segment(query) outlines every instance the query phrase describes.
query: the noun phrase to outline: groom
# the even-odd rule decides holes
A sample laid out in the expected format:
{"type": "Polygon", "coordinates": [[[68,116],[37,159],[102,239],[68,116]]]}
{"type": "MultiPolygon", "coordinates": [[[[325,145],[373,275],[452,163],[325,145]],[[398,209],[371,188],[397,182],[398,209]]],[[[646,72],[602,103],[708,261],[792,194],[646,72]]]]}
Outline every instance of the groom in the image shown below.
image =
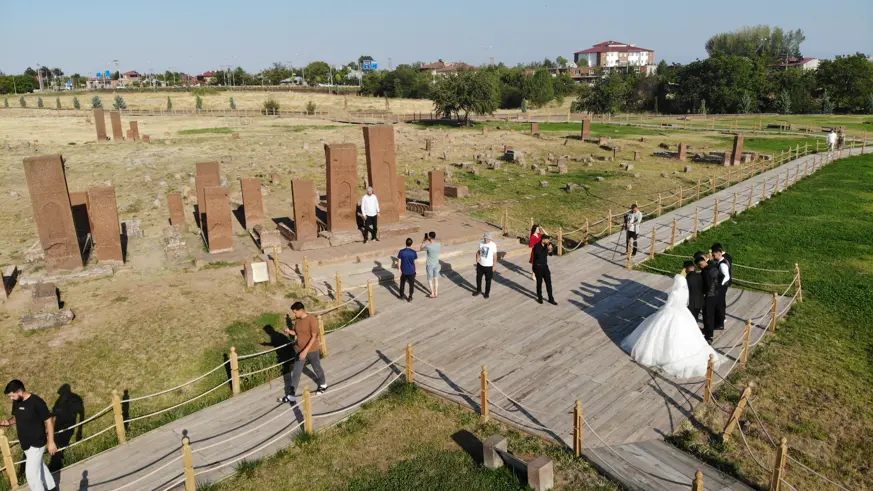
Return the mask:
{"type": "Polygon", "coordinates": [[[718,264],[714,262],[707,263],[706,257],[702,256],[695,256],[695,262],[699,265],[705,265],[701,273],[703,280],[704,303],[703,310],[703,322],[704,324],[703,333],[706,340],[711,346],[716,325],[716,318],[721,297],[721,281],[718,264]]]}
{"type": "Polygon", "coordinates": [[[684,261],[684,266],[686,273],[686,279],[689,291],[689,300],[688,307],[691,313],[694,317],[695,321],[699,321],[700,314],[704,306],[705,299],[703,285],[703,278],[701,272],[706,266],[705,260],[696,264],[700,271],[695,268],[695,261],[684,261]]]}

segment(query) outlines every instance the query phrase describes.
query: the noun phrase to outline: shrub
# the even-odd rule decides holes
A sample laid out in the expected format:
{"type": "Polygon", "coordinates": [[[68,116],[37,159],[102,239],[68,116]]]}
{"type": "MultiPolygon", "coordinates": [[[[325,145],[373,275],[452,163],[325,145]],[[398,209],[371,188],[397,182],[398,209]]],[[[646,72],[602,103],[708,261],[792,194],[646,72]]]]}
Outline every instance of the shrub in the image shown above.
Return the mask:
{"type": "Polygon", "coordinates": [[[103,108],[102,102],[100,98],[96,95],[92,97],[92,108],[103,108]]]}
{"type": "Polygon", "coordinates": [[[779,95],[776,101],[776,107],[781,114],[791,114],[791,100],[789,92],[787,90],[783,90],[779,95]]]}
{"type": "Polygon", "coordinates": [[[22,95],[19,100],[20,107],[24,108],[25,107],[27,106],[25,98],[22,95]]]}
{"type": "Polygon", "coordinates": [[[699,114],[706,115],[707,113],[706,100],[702,99],[699,106],[699,111],[698,109],[699,114]]]}
{"type": "Polygon", "coordinates": [[[73,103],[73,107],[77,110],[79,110],[81,108],[80,103],[78,99],[78,97],[74,96],[73,103]]]}
{"type": "Polygon", "coordinates": [[[167,100],[167,111],[172,111],[173,106],[172,103],[171,99],[168,95],[167,100]]]}
{"type": "Polygon", "coordinates": [[[234,98],[231,96],[229,99],[229,101],[230,109],[235,110],[237,109],[236,104],[234,98]]]}
{"type": "Polygon", "coordinates": [[[316,104],[311,100],[306,104],[305,109],[307,114],[311,115],[315,114],[316,106],[316,104]]]}
{"type": "Polygon", "coordinates": [[[742,114],[748,114],[752,112],[752,100],[751,96],[748,91],[745,91],[742,96],[740,102],[739,109],[738,107],[738,112],[742,114]]]}
{"type": "Polygon", "coordinates": [[[37,105],[39,109],[44,107],[44,103],[42,98],[40,97],[38,97],[37,105]]]}
{"type": "Polygon", "coordinates": [[[193,90],[193,94],[200,96],[205,95],[211,95],[218,94],[219,91],[217,89],[209,87],[198,87],[193,90]]]}
{"type": "Polygon", "coordinates": [[[61,102],[59,98],[60,97],[56,97],[56,107],[57,109],[61,109],[62,107],[61,102]]]}
{"type": "Polygon", "coordinates": [[[280,107],[279,103],[271,96],[263,102],[263,106],[262,113],[265,114],[278,114],[280,107]]]}
{"type": "Polygon", "coordinates": [[[825,88],[822,99],[822,114],[833,114],[834,108],[834,104],[831,100],[829,94],[825,88]]]}
{"type": "Polygon", "coordinates": [[[123,109],[127,109],[127,108],[126,104],[121,95],[117,95],[114,97],[114,101],[113,108],[117,110],[123,109]]]}
{"type": "Polygon", "coordinates": [[[203,101],[200,95],[198,94],[199,95],[195,95],[195,107],[197,111],[201,111],[203,107],[203,101]]]}

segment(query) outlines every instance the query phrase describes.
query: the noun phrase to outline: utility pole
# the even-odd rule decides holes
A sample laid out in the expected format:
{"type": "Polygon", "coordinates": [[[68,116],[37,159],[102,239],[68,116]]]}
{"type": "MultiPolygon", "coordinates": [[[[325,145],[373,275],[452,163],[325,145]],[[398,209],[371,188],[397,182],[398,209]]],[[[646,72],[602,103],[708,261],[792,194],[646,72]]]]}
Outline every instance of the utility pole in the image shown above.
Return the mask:
{"type": "Polygon", "coordinates": [[[41,75],[42,75],[41,64],[37,63],[38,82],[41,93],[43,90],[43,83],[41,75]]]}
{"type": "Polygon", "coordinates": [[[388,57],[389,65],[389,71],[392,70],[392,58],[390,57],[388,57]]]}

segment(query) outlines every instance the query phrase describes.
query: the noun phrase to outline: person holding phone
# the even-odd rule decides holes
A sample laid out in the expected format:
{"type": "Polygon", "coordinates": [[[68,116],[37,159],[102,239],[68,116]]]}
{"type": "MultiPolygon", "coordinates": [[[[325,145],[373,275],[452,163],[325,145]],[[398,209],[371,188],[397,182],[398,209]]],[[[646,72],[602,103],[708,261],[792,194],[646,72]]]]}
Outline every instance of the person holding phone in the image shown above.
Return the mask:
{"type": "Polygon", "coordinates": [[[476,282],[477,286],[476,290],[473,294],[473,296],[483,295],[483,298],[488,299],[490,295],[491,286],[493,275],[496,270],[497,245],[492,240],[491,233],[485,233],[476,253],[476,282]],[[485,289],[483,294],[482,290],[482,283],[483,277],[485,280],[485,289]]]}

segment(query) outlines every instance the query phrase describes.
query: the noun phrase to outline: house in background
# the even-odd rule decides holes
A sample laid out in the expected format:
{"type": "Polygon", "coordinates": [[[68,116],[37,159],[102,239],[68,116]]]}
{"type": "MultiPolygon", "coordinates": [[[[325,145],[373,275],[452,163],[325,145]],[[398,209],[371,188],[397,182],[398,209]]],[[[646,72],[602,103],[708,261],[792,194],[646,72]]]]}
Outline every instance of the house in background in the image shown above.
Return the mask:
{"type": "Polygon", "coordinates": [[[136,71],[129,71],[121,74],[121,83],[125,86],[129,86],[134,82],[138,82],[142,80],[142,75],[136,71]]]}
{"type": "Polygon", "coordinates": [[[440,75],[444,75],[457,72],[463,70],[476,70],[476,67],[462,62],[446,63],[441,60],[437,62],[423,65],[418,69],[421,71],[430,71],[433,77],[440,75]]]}
{"type": "Polygon", "coordinates": [[[821,61],[816,58],[790,58],[787,62],[771,65],[774,68],[778,70],[786,70],[792,68],[797,68],[803,70],[817,70],[821,61]]]}
{"type": "Polygon", "coordinates": [[[196,76],[196,78],[199,84],[206,85],[211,84],[214,80],[216,72],[211,70],[196,76]]]}
{"type": "Polygon", "coordinates": [[[637,73],[654,74],[656,70],[655,59],[655,51],[629,44],[613,41],[606,41],[595,45],[590,48],[574,53],[574,61],[578,66],[587,64],[589,68],[599,67],[605,75],[615,70],[625,73],[637,73]]]}

